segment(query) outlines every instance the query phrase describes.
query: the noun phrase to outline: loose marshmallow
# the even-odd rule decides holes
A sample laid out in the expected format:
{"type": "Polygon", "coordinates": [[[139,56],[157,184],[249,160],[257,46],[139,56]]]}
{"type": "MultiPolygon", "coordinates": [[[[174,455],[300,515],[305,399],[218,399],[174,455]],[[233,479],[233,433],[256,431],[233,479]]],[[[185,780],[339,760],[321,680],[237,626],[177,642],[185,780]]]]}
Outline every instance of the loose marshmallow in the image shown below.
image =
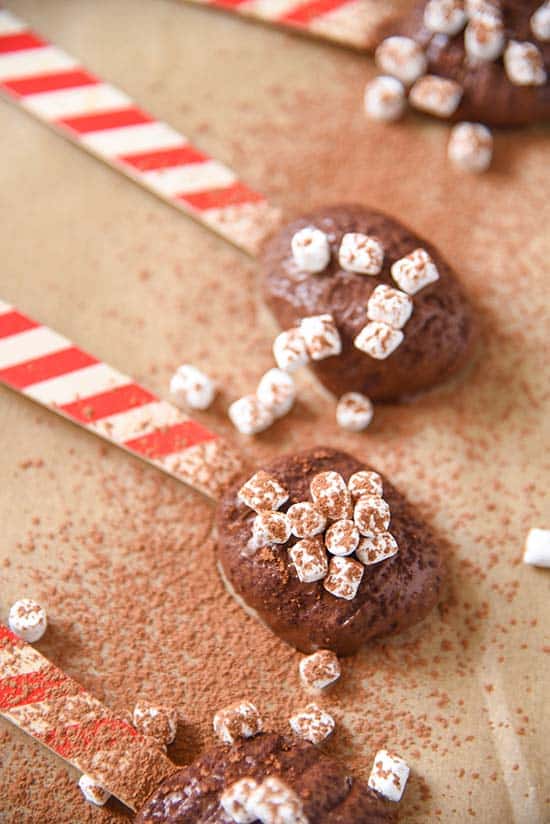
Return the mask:
{"type": "Polygon", "coordinates": [[[386,122],[398,120],[403,114],[406,105],[405,88],[399,79],[384,75],[375,78],[366,85],[364,93],[364,109],[367,116],[371,119],[386,122]]]}
{"type": "Polygon", "coordinates": [[[247,506],[257,512],[278,510],[288,499],[289,495],[286,489],[275,477],[264,471],[260,470],[251,477],[241,488],[238,492],[238,498],[247,506]]]}
{"type": "Polygon", "coordinates": [[[356,557],[365,565],[376,564],[393,556],[398,553],[399,549],[394,537],[388,532],[382,532],[371,537],[366,537],[362,539],[356,551],[356,557]]]}
{"type": "Polygon", "coordinates": [[[383,493],[383,484],[381,476],[373,471],[363,470],[355,473],[351,476],[348,482],[348,488],[354,500],[356,500],[364,495],[373,495],[381,497],[383,493]]]}
{"type": "Polygon", "coordinates": [[[406,761],[394,753],[386,750],[380,750],[375,757],[373,767],[368,782],[368,786],[390,801],[399,802],[403,796],[409,775],[410,770],[406,761]]]}
{"type": "Polygon", "coordinates": [[[195,367],[189,364],[184,364],[177,369],[170,382],[170,393],[177,405],[202,410],[206,409],[210,406],[214,399],[216,392],[215,384],[207,375],[195,367]]]}
{"type": "Polygon", "coordinates": [[[339,262],[341,267],[347,271],[370,275],[377,275],[382,267],[384,256],[384,248],[378,239],[361,233],[345,233],[342,239],[339,251],[339,262]]]}
{"type": "Polygon", "coordinates": [[[354,521],[361,535],[368,537],[384,532],[388,529],[391,517],[390,508],[388,504],[383,498],[372,495],[364,495],[356,502],[354,510],[354,521]]]}
{"type": "Polygon", "coordinates": [[[326,526],[326,518],[318,508],[312,503],[307,501],[294,504],[288,509],[287,514],[290,521],[292,534],[299,538],[310,538],[323,532],[326,526]]]}
{"type": "Polygon", "coordinates": [[[305,341],[309,356],[316,361],[340,354],[342,349],[341,339],[332,314],[321,314],[323,315],[311,316],[301,319],[300,328],[305,341]]]}
{"type": "Polygon", "coordinates": [[[550,530],[546,529],[531,528],[528,533],[525,546],[525,552],[523,558],[524,563],[537,566],[546,567],[550,567],[550,530]]]}
{"type": "Polygon", "coordinates": [[[320,650],[310,655],[305,657],[300,661],[299,668],[300,676],[302,683],[306,689],[318,691],[326,688],[340,678],[341,672],[339,661],[335,653],[330,650],[320,650]]]}
{"type": "Polygon", "coordinates": [[[264,546],[271,544],[282,544],[287,542],[291,534],[291,526],[290,521],[286,514],[278,512],[264,511],[257,514],[253,522],[253,534],[252,538],[254,546],[258,548],[264,546]]]}
{"type": "Polygon", "coordinates": [[[304,583],[311,583],[323,579],[326,575],[328,571],[328,562],[324,546],[321,537],[317,536],[312,538],[304,538],[288,549],[289,557],[296,570],[297,575],[300,581],[304,583]]]}
{"type": "Polygon", "coordinates": [[[278,777],[267,777],[252,794],[248,807],[251,812],[263,824],[308,824],[308,820],[304,814],[302,803],[299,796],[278,777]]]}
{"type": "Polygon", "coordinates": [[[370,320],[384,323],[395,329],[401,329],[408,322],[413,310],[413,302],[409,295],[402,291],[393,288],[384,284],[380,284],[374,290],[369,298],[367,306],[367,315],[370,320]]]}
{"type": "Polygon", "coordinates": [[[435,33],[440,33],[452,36],[458,33],[464,26],[466,22],[466,15],[463,7],[463,3],[458,0],[429,0],[424,11],[424,24],[426,28],[435,33]]]}
{"type": "Polygon", "coordinates": [[[91,777],[83,773],[79,780],[78,785],[86,801],[90,802],[97,806],[104,806],[111,796],[109,792],[91,778],[91,777]]]}
{"type": "Polygon", "coordinates": [[[348,600],[352,600],[356,595],[364,573],[364,568],[362,564],[350,558],[344,557],[333,556],[330,561],[328,574],[323,582],[324,589],[336,597],[348,600]]]}
{"type": "Polygon", "coordinates": [[[331,520],[338,520],[352,517],[352,509],[351,496],[343,478],[338,472],[328,471],[317,474],[311,481],[310,488],[311,495],[314,502],[317,507],[325,516],[331,520]]]}
{"type": "Polygon", "coordinates": [[[468,18],[472,18],[482,14],[492,14],[498,17],[501,17],[501,12],[498,4],[498,0],[465,0],[465,10],[468,18]]]}
{"type": "Polygon", "coordinates": [[[276,418],[282,417],[288,413],[294,404],[296,393],[294,382],[291,376],[281,369],[276,368],[272,368],[264,374],[259,383],[257,390],[257,396],[261,404],[272,412],[276,418]]]}
{"type": "Polygon", "coordinates": [[[253,793],[259,786],[257,782],[251,778],[246,777],[236,782],[224,791],[220,799],[220,803],[224,811],[235,824],[250,824],[256,820],[255,813],[251,812],[249,808],[250,800],[253,793]]]}
{"type": "Polygon", "coordinates": [[[229,417],[233,424],[240,433],[246,435],[253,435],[264,431],[271,426],[274,421],[274,416],[271,410],[264,406],[257,397],[256,395],[248,395],[239,399],[230,405],[228,412],[229,417]]]}
{"type": "Polygon", "coordinates": [[[510,41],[504,53],[504,63],[507,76],[513,84],[523,86],[537,86],[546,84],[547,76],[541,52],[534,44],[527,42],[510,41]]]}
{"type": "Polygon", "coordinates": [[[372,420],[373,416],[373,406],[369,398],[357,392],[351,392],[343,394],[338,401],[336,409],[336,416],[337,424],[343,429],[353,432],[360,432],[367,428],[372,420]]]}
{"type": "Polygon", "coordinates": [[[177,725],[178,717],[176,709],[172,707],[148,705],[142,702],[138,702],[135,707],[133,713],[133,725],[141,734],[151,738],[163,745],[169,745],[175,740],[177,729],[177,725]]]}
{"type": "Polygon", "coordinates": [[[435,264],[426,250],[419,248],[394,263],[391,268],[391,273],[393,278],[400,288],[409,295],[413,295],[431,283],[439,280],[439,273],[435,264]]]}
{"type": "Polygon", "coordinates": [[[214,715],[213,724],[214,731],[223,743],[233,744],[239,739],[244,739],[254,737],[262,731],[263,727],[262,720],[256,707],[250,702],[246,701],[242,701],[220,710],[214,715]]]}
{"type": "Polygon", "coordinates": [[[467,25],[464,36],[465,51],[471,60],[488,61],[495,60],[501,55],[505,45],[505,35],[503,22],[500,17],[494,14],[480,13],[473,17],[467,25]]]}
{"type": "Polygon", "coordinates": [[[312,273],[320,273],[326,268],[330,260],[330,246],[328,237],[324,232],[313,226],[308,226],[295,233],[291,241],[291,247],[294,260],[299,270],[312,273]]]}
{"type": "Polygon", "coordinates": [[[300,329],[293,328],[282,332],[276,338],[273,345],[273,354],[278,367],[288,372],[293,372],[302,366],[305,366],[309,360],[309,356],[304,338],[300,329]]]}
{"type": "Polygon", "coordinates": [[[325,537],[325,542],[326,548],[332,555],[341,556],[351,555],[357,547],[360,539],[359,532],[354,522],[349,519],[343,519],[333,523],[326,532],[325,537]]]}
{"type": "Polygon", "coordinates": [[[425,75],[415,82],[410,92],[409,101],[416,108],[438,117],[448,118],[456,111],[462,97],[463,91],[460,85],[454,81],[433,75],[425,75]]]}
{"type": "Polygon", "coordinates": [[[327,712],[314,703],[309,703],[303,710],[296,713],[289,719],[289,723],[295,734],[315,745],[319,744],[332,734],[336,725],[333,717],[327,712]]]}
{"type": "Polygon", "coordinates": [[[47,615],[45,609],[38,603],[31,599],[26,598],[16,601],[10,608],[8,619],[9,626],[13,633],[23,640],[29,643],[33,643],[39,641],[43,636],[47,627],[47,615]]]}
{"type": "Polygon", "coordinates": [[[490,130],[481,124],[463,122],[453,127],[448,145],[448,156],[452,163],[460,169],[467,172],[480,173],[486,171],[491,163],[493,151],[493,139],[490,130]]]}
{"type": "Polygon", "coordinates": [[[410,85],[427,71],[427,59],[420,45],[412,38],[400,36],[391,36],[382,41],[376,50],[375,55],[376,63],[383,73],[398,79],[405,85],[410,85]]]}
{"type": "Polygon", "coordinates": [[[387,359],[404,340],[404,335],[400,330],[396,330],[384,323],[376,322],[369,322],[361,331],[354,340],[354,346],[377,360],[387,359]]]}
{"type": "Polygon", "coordinates": [[[530,19],[531,30],[535,37],[542,42],[546,42],[550,41],[550,0],[547,0],[547,2],[543,3],[533,14],[530,19]]]}

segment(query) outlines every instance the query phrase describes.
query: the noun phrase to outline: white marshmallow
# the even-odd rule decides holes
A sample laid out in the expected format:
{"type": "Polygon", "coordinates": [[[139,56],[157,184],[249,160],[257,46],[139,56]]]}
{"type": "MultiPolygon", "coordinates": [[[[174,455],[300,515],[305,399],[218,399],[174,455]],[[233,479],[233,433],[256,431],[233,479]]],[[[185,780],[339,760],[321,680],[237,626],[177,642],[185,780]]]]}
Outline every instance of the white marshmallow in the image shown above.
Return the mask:
{"type": "Polygon", "coordinates": [[[370,320],[384,323],[395,329],[401,329],[408,322],[413,310],[413,302],[409,295],[402,291],[393,288],[384,284],[380,284],[374,290],[369,298],[367,306],[367,315],[370,320]]]}
{"type": "Polygon", "coordinates": [[[491,163],[493,151],[493,139],[490,130],[481,124],[463,122],[453,127],[448,144],[448,157],[457,168],[467,172],[480,173],[486,171],[491,163]]]}
{"type": "Polygon", "coordinates": [[[26,598],[16,601],[10,608],[8,619],[9,626],[13,633],[23,640],[29,643],[34,643],[40,640],[43,636],[47,627],[47,615],[45,609],[38,603],[31,599],[26,598]]]}
{"type": "Polygon", "coordinates": [[[259,383],[256,394],[261,404],[272,412],[275,418],[279,418],[287,414],[293,406],[296,396],[296,392],[293,379],[287,372],[277,368],[272,368],[264,374],[259,383]]]}
{"type": "Polygon", "coordinates": [[[525,546],[525,552],[523,558],[524,563],[537,566],[546,567],[550,567],[550,529],[543,529],[531,528],[528,533],[525,546]]]}
{"type": "Polygon", "coordinates": [[[235,824],[250,824],[256,820],[255,814],[249,810],[249,805],[252,794],[258,787],[258,783],[252,778],[245,777],[236,782],[224,791],[220,799],[220,803],[224,811],[235,824]]]}
{"type": "Polygon", "coordinates": [[[253,737],[261,732],[263,728],[263,723],[261,718],[255,705],[247,701],[242,701],[227,707],[220,710],[214,715],[213,724],[214,731],[223,743],[233,744],[239,739],[245,739],[253,737]]]}
{"type": "Polygon", "coordinates": [[[354,512],[354,521],[361,535],[371,537],[388,529],[390,522],[391,515],[389,505],[383,498],[372,495],[365,495],[360,497],[355,505],[354,512]]]}
{"type": "Polygon", "coordinates": [[[501,19],[493,14],[480,13],[476,15],[469,21],[464,34],[465,49],[468,57],[474,60],[487,61],[495,60],[501,55],[505,45],[505,39],[504,26],[501,19]]]}
{"type": "Polygon", "coordinates": [[[415,82],[410,92],[409,99],[411,105],[420,110],[439,117],[449,117],[456,111],[462,97],[463,91],[460,85],[454,81],[434,75],[425,75],[415,82]]]}
{"type": "Polygon", "coordinates": [[[355,473],[351,476],[348,482],[348,488],[354,500],[356,500],[364,495],[373,495],[382,497],[383,493],[383,484],[381,476],[373,471],[363,470],[355,473]]]}
{"type": "Polygon", "coordinates": [[[382,532],[371,537],[366,537],[362,539],[356,551],[356,557],[365,565],[376,564],[393,556],[398,553],[399,549],[394,537],[388,532],[382,532]]]}
{"type": "Polygon", "coordinates": [[[387,122],[395,121],[401,117],[405,109],[406,104],[405,89],[401,81],[394,77],[385,75],[374,78],[366,85],[364,93],[364,109],[367,116],[372,119],[387,122]]]}
{"type": "Polygon", "coordinates": [[[321,580],[325,577],[328,571],[328,562],[324,546],[320,535],[312,538],[305,538],[299,541],[288,549],[290,562],[294,565],[299,580],[303,583],[312,583],[316,581],[321,580]]]}
{"type": "Polygon", "coordinates": [[[285,513],[264,511],[256,515],[253,522],[253,533],[252,537],[253,545],[258,548],[274,543],[279,545],[287,542],[291,534],[291,526],[290,521],[285,513]]]}
{"type": "Polygon", "coordinates": [[[498,4],[498,0],[465,0],[465,9],[467,17],[470,18],[483,14],[492,14],[500,18],[501,16],[501,12],[498,4]]]}
{"type": "Polygon", "coordinates": [[[458,0],[429,0],[424,11],[424,24],[426,28],[435,33],[440,33],[452,36],[458,33],[464,26],[466,22],[466,15],[463,7],[463,3],[458,0]]]}
{"type": "Polygon", "coordinates": [[[336,556],[344,556],[351,555],[358,546],[360,538],[359,532],[354,522],[350,519],[343,519],[333,523],[326,532],[325,537],[325,546],[329,553],[336,556]]]}
{"type": "Polygon", "coordinates": [[[325,689],[340,678],[341,672],[339,661],[335,653],[330,650],[319,650],[312,654],[303,658],[300,662],[299,667],[300,678],[303,685],[306,689],[317,691],[325,689]]]}
{"type": "Polygon", "coordinates": [[[251,477],[241,488],[238,492],[238,498],[247,506],[257,512],[268,510],[278,510],[288,499],[289,495],[286,489],[275,477],[264,471],[260,470],[251,477]]]}
{"type": "Polygon", "coordinates": [[[524,42],[510,41],[504,53],[504,63],[507,76],[514,85],[527,86],[537,86],[546,84],[547,76],[541,52],[536,46],[528,41],[524,42]]]}
{"type": "Polygon", "coordinates": [[[356,595],[364,573],[364,566],[352,558],[333,556],[330,561],[328,574],[323,582],[324,589],[336,597],[348,600],[352,600],[356,595]]]}
{"type": "Polygon", "coordinates": [[[317,474],[312,480],[310,486],[310,492],[313,500],[318,509],[328,518],[332,520],[339,520],[351,517],[352,511],[352,507],[351,496],[343,478],[339,473],[332,471],[328,471],[317,474]]]}
{"type": "Polygon", "coordinates": [[[341,428],[351,432],[360,432],[367,428],[372,420],[373,416],[373,406],[370,399],[360,393],[353,392],[343,394],[338,401],[336,409],[336,417],[337,423],[341,428]]]}
{"type": "Polygon", "coordinates": [[[178,717],[176,709],[172,707],[149,705],[143,702],[138,702],[135,707],[133,713],[133,725],[141,734],[154,739],[162,745],[169,745],[175,740],[177,729],[177,725],[178,717]]]}
{"type": "Polygon", "coordinates": [[[377,360],[387,359],[404,340],[404,335],[400,330],[396,330],[384,323],[376,322],[369,322],[361,331],[354,340],[354,346],[377,360]]]}
{"type": "Polygon", "coordinates": [[[207,409],[213,401],[216,393],[215,384],[206,374],[190,364],[183,364],[177,370],[170,382],[170,394],[177,405],[202,410],[207,409]]]}
{"type": "Polygon", "coordinates": [[[285,784],[281,779],[274,777],[267,777],[252,794],[249,804],[249,809],[262,824],[309,824],[303,812],[302,803],[298,795],[285,784]]]}
{"type": "Polygon", "coordinates": [[[426,250],[419,248],[394,263],[391,268],[391,273],[394,280],[403,291],[412,296],[431,283],[439,280],[439,273],[435,264],[426,250]]]}
{"type": "Polygon", "coordinates": [[[535,37],[542,42],[546,42],[550,41],[550,0],[547,0],[547,2],[543,3],[533,14],[530,19],[530,24],[531,30],[535,37]]]}
{"type": "Polygon", "coordinates": [[[391,36],[382,41],[375,51],[375,59],[378,66],[384,74],[394,77],[406,85],[410,85],[427,71],[427,59],[421,46],[412,38],[400,36],[391,36]]]}
{"type": "Polygon", "coordinates": [[[341,354],[342,347],[340,335],[333,317],[330,313],[321,315],[311,316],[301,319],[300,328],[305,341],[308,352],[311,359],[316,361],[341,354]]]}
{"type": "Polygon", "coordinates": [[[373,767],[368,782],[368,786],[390,801],[396,802],[400,801],[405,790],[410,771],[409,767],[405,760],[394,753],[386,750],[380,750],[375,757],[373,767]]]}
{"type": "Polygon", "coordinates": [[[339,262],[341,267],[347,271],[370,275],[377,275],[381,270],[384,258],[384,248],[378,239],[361,233],[345,233],[342,239],[339,251],[339,262]]]}
{"type": "Polygon", "coordinates": [[[271,426],[274,421],[274,416],[271,410],[265,407],[259,400],[256,395],[247,395],[232,403],[228,410],[229,417],[233,424],[241,434],[250,435],[258,434],[271,426]]]}
{"type": "Polygon", "coordinates": [[[90,776],[83,774],[79,780],[78,785],[86,801],[90,802],[97,806],[104,806],[108,801],[111,796],[109,792],[93,780],[90,776]]]}
{"type": "Polygon", "coordinates": [[[308,501],[293,504],[288,510],[287,515],[291,524],[291,530],[293,535],[299,538],[306,538],[313,537],[323,532],[326,526],[326,518],[315,505],[308,501]]]}
{"type": "Polygon", "coordinates": [[[280,333],[275,340],[273,346],[273,354],[278,367],[288,372],[293,372],[300,367],[306,365],[309,360],[309,356],[304,338],[300,329],[293,328],[280,333]]]}
{"type": "Polygon", "coordinates": [[[324,232],[313,226],[307,226],[294,234],[291,241],[291,247],[294,260],[299,270],[311,273],[320,273],[326,268],[330,260],[330,246],[328,237],[324,232]]]}
{"type": "Polygon", "coordinates": [[[314,703],[310,703],[301,711],[296,713],[289,719],[289,723],[295,734],[315,745],[319,744],[331,735],[335,727],[335,722],[333,717],[327,712],[314,703]]]}

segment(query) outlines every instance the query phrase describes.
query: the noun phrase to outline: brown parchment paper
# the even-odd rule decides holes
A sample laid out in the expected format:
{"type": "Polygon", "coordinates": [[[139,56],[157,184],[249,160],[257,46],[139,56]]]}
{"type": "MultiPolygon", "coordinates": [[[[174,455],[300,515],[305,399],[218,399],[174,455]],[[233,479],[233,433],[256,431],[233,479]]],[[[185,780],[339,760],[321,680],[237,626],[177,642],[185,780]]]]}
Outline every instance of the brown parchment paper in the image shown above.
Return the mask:
{"type": "MultiPolygon", "coordinates": [[[[361,55],[169,0],[20,0],[6,5],[54,41],[238,172],[291,215],[329,201],[356,200],[387,210],[436,242],[459,272],[481,318],[482,338],[476,359],[464,376],[405,407],[379,407],[370,430],[359,437],[336,430],[333,401],[306,372],[299,375],[300,401],[289,418],[253,441],[235,435],[224,414],[229,401],[251,389],[270,362],[275,325],[261,304],[257,264],[7,104],[0,104],[0,295],[163,395],[173,368],[186,359],[213,373],[222,387],[220,399],[201,419],[234,439],[252,461],[317,443],[343,447],[381,467],[415,503],[440,533],[448,559],[449,581],[440,609],[410,633],[375,644],[345,664],[340,686],[323,700],[339,724],[328,751],[345,760],[358,775],[367,776],[377,746],[395,746],[410,762],[414,772],[402,806],[402,822],[515,822],[527,824],[549,821],[549,572],[521,565],[522,545],[529,526],[548,527],[548,257],[549,133],[543,128],[497,134],[493,170],[479,179],[457,174],[446,161],[447,126],[414,116],[391,128],[368,123],[361,113],[361,92],[374,67],[361,55]]],[[[183,720],[171,757],[183,763],[212,742],[211,715],[216,707],[245,695],[258,703],[271,726],[284,730],[290,710],[305,702],[297,678],[298,655],[242,614],[217,581],[210,538],[213,507],[199,495],[6,390],[0,390],[1,471],[0,610],[3,621],[16,597],[35,596],[49,608],[50,628],[38,648],[119,712],[130,711],[137,696],[178,702],[183,720]]],[[[73,771],[4,722],[0,722],[0,822],[111,822],[127,816],[119,805],[94,810],[82,800],[73,771]]]]}

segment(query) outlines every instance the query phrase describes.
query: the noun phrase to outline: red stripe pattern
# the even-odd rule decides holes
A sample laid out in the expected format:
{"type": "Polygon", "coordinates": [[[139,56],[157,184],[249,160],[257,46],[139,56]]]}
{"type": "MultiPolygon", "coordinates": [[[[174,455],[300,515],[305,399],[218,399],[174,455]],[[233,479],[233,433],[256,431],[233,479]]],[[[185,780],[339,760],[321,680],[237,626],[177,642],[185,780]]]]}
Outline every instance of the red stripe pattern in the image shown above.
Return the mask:
{"type": "Polygon", "coordinates": [[[56,378],[98,363],[96,359],[74,346],[54,353],[34,358],[4,369],[0,370],[0,381],[12,388],[21,390],[39,383],[56,378]]]}
{"type": "Polygon", "coordinates": [[[0,338],[8,337],[35,328],[38,324],[16,310],[12,310],[0,315],[0,338]]]}

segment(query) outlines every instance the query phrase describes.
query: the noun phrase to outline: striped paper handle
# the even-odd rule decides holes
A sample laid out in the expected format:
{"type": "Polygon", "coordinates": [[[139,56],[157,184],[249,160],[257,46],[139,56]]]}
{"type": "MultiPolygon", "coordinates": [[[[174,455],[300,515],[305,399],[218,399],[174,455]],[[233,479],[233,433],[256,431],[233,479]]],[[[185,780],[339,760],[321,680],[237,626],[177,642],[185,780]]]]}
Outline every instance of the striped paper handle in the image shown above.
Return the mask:
{"type": "Polygon", "coordinates": [[[66,137],[185,213],[192,216],[243,250],[255,255],[264,239],[279,224],[279,211],[270,206],[265,197],[241,182],[232,170],[192,146],[185,137],[165,123],[157,120],[134,103],[125,93],[88,72],[73,58],[30,30],[26,24],[7,11],[0,10],[0,92],[66,137]]]}
{"type": "Polygon", "coordinates": [[[127,722],[116,715],[32,647],[17,637],[6,626],[0,625],[0,714],[12,723],[81,771],[87,774],[131,809],[138,810],[161,782],[177,768],[161,751],[144,738],[127,722]]]}
{"type": "Polygon", "coordinates": [[[225,487],[242,469],[242,459],[226,442],[200,424],[187,417],[177,407],[160,399],[128,377],[74,345],[65,337],[38,323],[8,304],[0,301],[0,382],[67,418],[217,500],[225,487]]]}

